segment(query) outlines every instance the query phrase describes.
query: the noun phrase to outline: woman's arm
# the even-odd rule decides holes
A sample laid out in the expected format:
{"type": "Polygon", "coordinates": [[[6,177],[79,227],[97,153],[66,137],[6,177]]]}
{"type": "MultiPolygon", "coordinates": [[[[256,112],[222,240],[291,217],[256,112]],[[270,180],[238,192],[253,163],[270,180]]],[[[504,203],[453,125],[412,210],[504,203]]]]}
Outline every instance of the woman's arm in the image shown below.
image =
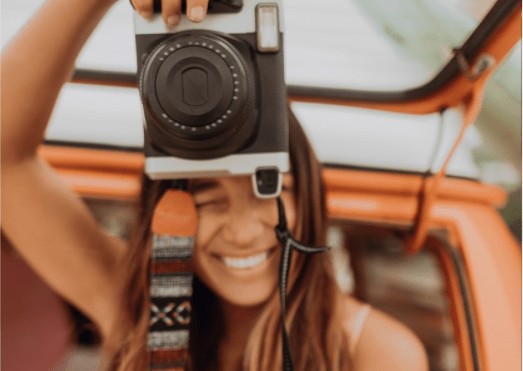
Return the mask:
{"type": "Polygon", "coordinates": [[[386,314],[374,309],[366,310],[361,303],[351,297],[346,297],[344,300],[347,316],[344,326],[349,337],[352,362],[354,370],[397,371],[428,371],[428,359],[422,343],[410,329],[386,314]]]}
{"type": "Polygon", "coordinates": [[[59,293],[91,317],[106,331],[112,320],[112,309],[114,305],[115,286],[111,285],[113,268],[124,249],[124,243],[104,233],[81,200],[37,155],[37,148],[42,141],[49,118],[60,90],[71,74],[76,57],[89,35],[112,4],[114,0],[48,0],[22,30],[4,49],[1,56],[2,80],[2,136],[1,140],[2,160],[2,231],[19,252],[38,273],[59,293]]]}
{"type": "Polygon", "coordinates": [[[355,370],[398,371],[428,371],[428,360],[426,352],[421,342],[412,331],[402,324],[390,317],[376,310],[371,310],[365,323],[357,346],[353,363],[355,370]]]}
{"type": "MultiPolygon", "coordinates": [[[[42,143],[46,127],[60,90],[73,71],[75,59],[88,37],[115,0],[48,0],[23,29],[4,49],[1,56],[2,81],[1,148],[2,232],[36,271],[60,294],[87,314],[100,326],[103,333],[107,333],[114,320],[117,296],[115,281],[115,274],[120,256],[126,252],[124,242],[104,233],[81,200],[44,161],[37,156],[37,148],[42,143]]],[[[152,0],[134,0],[136,8],[147,14],[147,9],[152,9],[152,0]]],[[[207,5],[205,0],[188,0],[188,12],[196,5],[207,5]]],[[[169,12],[179,12],[179,7],[170,6],[169,12]]]]}

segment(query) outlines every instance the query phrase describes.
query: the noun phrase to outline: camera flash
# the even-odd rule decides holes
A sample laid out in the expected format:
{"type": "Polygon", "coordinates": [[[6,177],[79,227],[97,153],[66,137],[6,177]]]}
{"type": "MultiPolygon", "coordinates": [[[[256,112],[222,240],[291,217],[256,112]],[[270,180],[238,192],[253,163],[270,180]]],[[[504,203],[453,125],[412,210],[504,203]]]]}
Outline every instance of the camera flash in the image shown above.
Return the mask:
{"type": "Polygon", "coordinates": [[[258,51],[263,53],[270,52],[277,52],[280,50],[279,37],[278,14],[278,8],[276,3],[268,3],[266,4],[258,4],[256,7],[256,21],[257,47],[258,51]]]}

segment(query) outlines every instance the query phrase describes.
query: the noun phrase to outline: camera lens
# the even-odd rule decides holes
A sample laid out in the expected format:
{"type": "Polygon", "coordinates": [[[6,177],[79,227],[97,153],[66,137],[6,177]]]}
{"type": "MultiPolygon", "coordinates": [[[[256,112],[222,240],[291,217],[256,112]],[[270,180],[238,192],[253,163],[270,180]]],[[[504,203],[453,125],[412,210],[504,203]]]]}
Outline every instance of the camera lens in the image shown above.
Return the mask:
{"type": "MultiPolygon", "coordinates": [[[[204,126],[210,122],[216,121],[227,109],[232,99],[243,99],[245,89],[235,88],[234,82],[240,82],[240,78],[234,79],[228,66],[220,55],[210,50],[195,46],[191,46],[181,50],[163,63],[158,70],[156,81],[156,90],[160,104],[166,113],[175,120],[183,123],[191,128],[204,126]],[[235,95],[233,89],[237,90],[235,95]]],[[[219,130],[225,129],[221,124],[219,130]]]]}
{"type": "Polygon", "coordinates": [[[253,135],[256,129],[255,106],[255,79],[250,62],[242,56],[249,55],[248,48],[224,35],[209,32],[201,33],[179,33],[161,43],[149,56],[145,63],[140,80],[140,90],[147,118],[147,130],[155,146],[167,153],[175,156],[189,158],[209,158],[222,156],[238,151],[253,135]]]}

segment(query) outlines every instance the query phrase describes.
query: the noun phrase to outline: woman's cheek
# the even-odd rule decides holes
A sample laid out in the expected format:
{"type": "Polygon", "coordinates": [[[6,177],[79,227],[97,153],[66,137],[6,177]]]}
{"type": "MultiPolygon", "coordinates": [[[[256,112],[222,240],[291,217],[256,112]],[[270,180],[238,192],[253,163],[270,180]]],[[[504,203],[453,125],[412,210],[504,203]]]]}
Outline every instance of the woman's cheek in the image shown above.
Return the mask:
{"type": "Polygon", "coordinates": [[[195,269],[199,268],[198,267],[199,254],[201,254],[203,249],[202,247],[206,245],[208,241],[210,233],[209,229],[206,225],[206,217],[199,212],[198,215],[198,224],[195,243],[194,244],[193,257],[195,265],[195,269]]]}
{"type": "Polygon", "coordinates": [[[209,205],[202,207],[198,208],[198,223],[196,239],[196,244],[202,246],[206,246],[211,238],[212,236],[216,234],[219,227],[220,221],[220,214],[216,209],[216,205],[209,205]]]}

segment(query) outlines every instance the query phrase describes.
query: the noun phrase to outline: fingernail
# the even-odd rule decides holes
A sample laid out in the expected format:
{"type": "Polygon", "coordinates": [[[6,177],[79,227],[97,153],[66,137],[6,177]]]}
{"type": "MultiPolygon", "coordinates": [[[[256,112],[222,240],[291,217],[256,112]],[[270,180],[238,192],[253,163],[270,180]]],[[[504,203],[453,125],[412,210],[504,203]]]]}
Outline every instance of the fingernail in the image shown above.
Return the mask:
{"type": "Polygon", "coordinates": [[[153,12],[149,11],[142,11],[139,13],[143,18],[150,19],[153,17],[153,12]]]}
{"type": "Polygon", "coordinates": [[[167,20],[167,24],[170,26],[175,26],[179,23],[180,19],[180,16],[178,15],[172,15],[174,16],[169,16],[167,20]]]}
{"type": "Polygon", "coordinates": [[[199,22],[203,21],[204,15],[204,11],[202,7],[201,6],[197,6],[190,9],[189,19],[194,22],[199,22]]]}

